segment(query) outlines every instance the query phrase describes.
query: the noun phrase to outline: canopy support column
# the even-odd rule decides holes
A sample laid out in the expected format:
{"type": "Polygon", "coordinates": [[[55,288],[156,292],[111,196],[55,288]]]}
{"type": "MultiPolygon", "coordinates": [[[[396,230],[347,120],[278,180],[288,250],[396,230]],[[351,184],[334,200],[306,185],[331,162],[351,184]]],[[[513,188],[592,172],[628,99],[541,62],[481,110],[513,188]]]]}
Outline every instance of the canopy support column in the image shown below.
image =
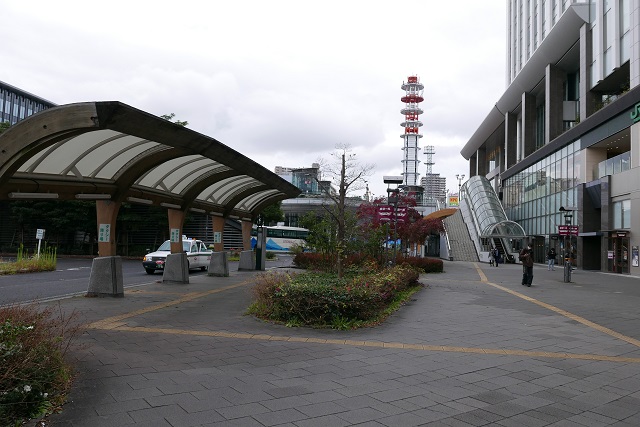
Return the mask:
{"type": "Polygon", "coordinates": [[[123,286],[122,263],[120,256],[116,256],[116,240],[115,236],[116,224],[120,203],[109,200],[96,200],[96,209],[98,229],[98,251],[99,257],[93,260],[92,265],[87,293],[87,296],[95,296],[102,297],[107,296],[120,297],[124,297],[123,286]]]}
{"type": "Polygon", "coordinates": [[[224,234],[225,218],[221,216],[212,216],[212,226],[214,234],[214,251],[219,252],[224,251],[224,234]],[[218,242],[216,239],[219,234],[220,238],[218,242]]]}
{"type": "Polygon", "coordinates": [[[246,250],[251,250],[251,235],[252,225],[253,225],[251,221],[242,220],[241,223],[242,230],[243,250],[248,251],[246,250]]]}
{"type": "Polygon", "coordinates": [[[174,209],[168,209],[168,220],[170,232],[170,240],[171,252],[167,257],[163,274],[163,283],[176,284],[189,284],[189,268],[187,254],[183,251],[182,234],[182,229],[185,215],[185,211],[174,209]]]}

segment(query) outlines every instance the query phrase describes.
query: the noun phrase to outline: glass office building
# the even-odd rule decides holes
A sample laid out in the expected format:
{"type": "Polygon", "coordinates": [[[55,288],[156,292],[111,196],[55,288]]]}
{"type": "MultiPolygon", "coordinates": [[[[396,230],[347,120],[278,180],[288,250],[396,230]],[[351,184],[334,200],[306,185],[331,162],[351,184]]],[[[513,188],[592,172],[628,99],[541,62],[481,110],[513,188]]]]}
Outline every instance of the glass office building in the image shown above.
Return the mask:
{"type": "Polygon", "coordinates": [[[622,273],[640,273],[638,250],[640,241],[640,169],[640,44],[631,44],[632,34],[640,34],[640,10],[629,0],[554,1],[544,0],[507,0],[507,88],[460,153],[469,161],[469,176],[481,175],[487,178],[499,196],[508,218],[522,226],[534,248],[536,262],[543,262],[548,249],[554,247],[558,253],[569,254],[573,263],[582,268],[622,273]]]}
{"type": "Polygon", "coordinates": [[[7,122],[12,125],[25,118],[40,111],[56,106],[56,104],[0,81],[0,122],[7,122]]]}

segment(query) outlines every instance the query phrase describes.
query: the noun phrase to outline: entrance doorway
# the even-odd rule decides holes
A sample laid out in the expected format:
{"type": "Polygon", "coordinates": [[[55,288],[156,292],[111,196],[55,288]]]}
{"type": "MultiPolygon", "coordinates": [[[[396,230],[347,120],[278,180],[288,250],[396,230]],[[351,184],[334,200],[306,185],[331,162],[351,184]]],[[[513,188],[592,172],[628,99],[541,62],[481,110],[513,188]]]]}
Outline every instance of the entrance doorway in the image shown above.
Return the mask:
{"type": "Polygon", "coordinates": [[[609,240],[608,257],[607,256],[608,267],[608,271],[616,273],[627,274],[629,273],[629,237],[626,236],[626,233],[618,233],[612,235],[609,240]]]}

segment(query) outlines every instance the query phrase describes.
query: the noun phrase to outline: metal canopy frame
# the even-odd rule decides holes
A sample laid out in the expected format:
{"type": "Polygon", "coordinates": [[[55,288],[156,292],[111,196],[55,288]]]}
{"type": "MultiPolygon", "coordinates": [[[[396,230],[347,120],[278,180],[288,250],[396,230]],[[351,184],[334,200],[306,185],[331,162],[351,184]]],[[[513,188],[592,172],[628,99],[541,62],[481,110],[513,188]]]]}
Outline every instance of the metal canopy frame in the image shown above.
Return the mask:
{"type": "Polygon", "coordinates": [[[192,208],[219,215],[255,218],[264,207],[281,200],[295,197],[301,193],[299,189],[252,160],[214,139],[117,101],[69,104],[50,108],[17,123],[0,135],[0,199],[107,199],[115,201],[158,205],[186,210],[192,208]]]}

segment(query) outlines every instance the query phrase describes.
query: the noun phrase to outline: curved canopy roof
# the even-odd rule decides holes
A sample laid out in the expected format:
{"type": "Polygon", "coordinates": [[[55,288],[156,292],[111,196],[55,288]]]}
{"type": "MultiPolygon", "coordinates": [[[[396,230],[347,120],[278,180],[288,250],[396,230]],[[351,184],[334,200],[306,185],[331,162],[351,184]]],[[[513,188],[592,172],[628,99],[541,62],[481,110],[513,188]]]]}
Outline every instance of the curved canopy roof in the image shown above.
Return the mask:
{"type": "Polygon", "coordinates": [[[298,196],[299,189],[257,163],[216,140],[158,117],[118,102],[92,102],[65,105],[45,110],[17,123],[0,135],[0,199],[106,199],[116,201],[159,205],[170,208],[185,210],[189,209],[225,216],[254,217],[265,207],[277,201],[298,196]]]}
{"type": "Polygon", "coordinates": [[[500,222],[492,224],[486,227],[482,232],[481,237],[486,237],[491,238],[495,237],[516,238],[525,238],[526,234],[523,228],[516,222],[508,220],[505,220],[500,222]]]}
{"type": "Polygon", "coordinates": [[[497,195],[486,177],[477,175],[470,178],[461,188],[461,198],[467,202],[471,211],[478,226],[478,230],[481,238],[505,237],[508,238],[525,238],[526,234],[523,228],[516,222],[507,219],[507,217],[497,195]]]}

